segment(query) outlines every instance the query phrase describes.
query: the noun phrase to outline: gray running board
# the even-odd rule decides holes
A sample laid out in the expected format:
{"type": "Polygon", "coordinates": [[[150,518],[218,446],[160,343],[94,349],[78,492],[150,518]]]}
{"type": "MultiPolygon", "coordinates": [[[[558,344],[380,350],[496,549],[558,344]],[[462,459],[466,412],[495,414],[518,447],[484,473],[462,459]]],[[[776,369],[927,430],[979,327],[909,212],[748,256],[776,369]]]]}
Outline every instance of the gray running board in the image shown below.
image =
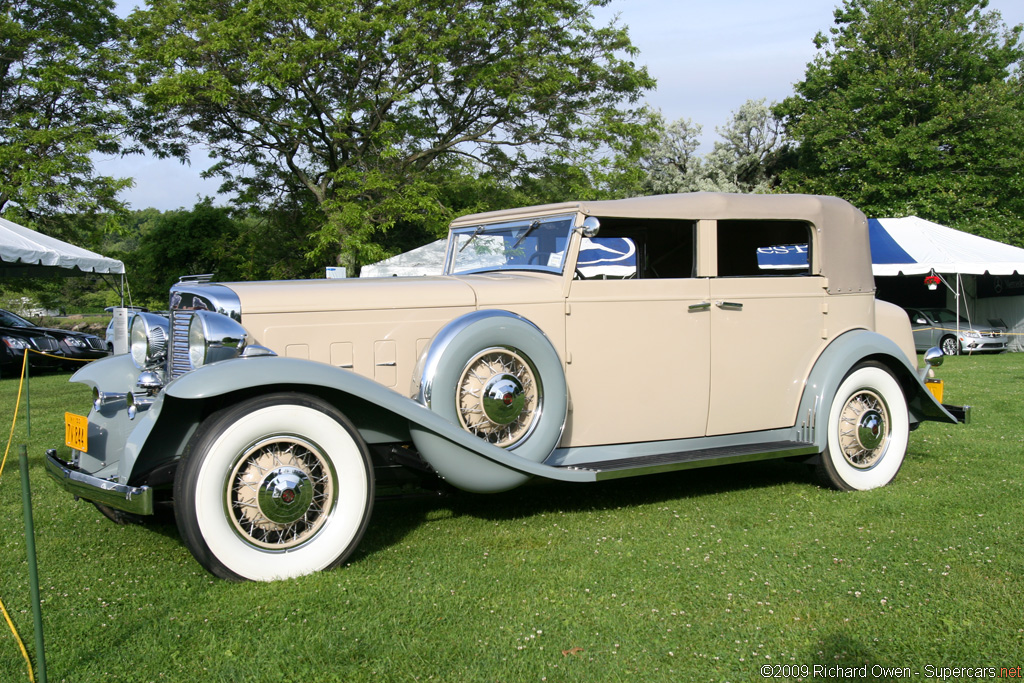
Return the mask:
{"type": "Polygon", "coordinates": [[[583,471],[594,473],[596,481],[621,478],[734,463],[798,456],[816,455],[820,450],[812,443],[797,441],[778,441],[765,443],[740,445],[618,459],[556,467],[555,469],[583,471]]]}

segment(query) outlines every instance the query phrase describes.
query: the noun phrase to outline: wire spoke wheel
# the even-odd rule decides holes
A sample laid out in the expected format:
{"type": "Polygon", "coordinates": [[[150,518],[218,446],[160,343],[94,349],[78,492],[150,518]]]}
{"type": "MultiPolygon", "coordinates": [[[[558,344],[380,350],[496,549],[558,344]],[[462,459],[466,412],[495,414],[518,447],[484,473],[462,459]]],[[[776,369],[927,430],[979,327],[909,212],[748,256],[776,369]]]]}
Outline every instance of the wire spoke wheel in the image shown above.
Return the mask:
{"type": "Polygon", "coordinates": [[[906,398],[900,383],[886,367],[876,362],[868,361],[853,368],[840,384],[833,398],[827,421],[827,444],[816,467],[819,478],[823,484],[839,490],[867,490],[888,484],[896,476],[905,458],[909,437],[909,413],[906,398]]]}
{"type": "Polygon", "coordinates": [[[337,496],[337,478],[331,465],[317,446],[296,437],[280,436],[261,441],[243,454],[227,479],[226,503],[234,528],[244,540],[258,547],[271,550],[288,550],[302,545],[316,534],[330,514],[337,496]]]}
{"type": "Polygon", "coordinates": [[[495,347],[486,349],[472,358],[466,366],[458,383],[457,407],[460,422],[467,431],[500,447],[507,448],[513,446],[530,434],[542,408],[543,393],[535,370],[526,358],[512,349],[495,347]]]}
{"type": "Polygon", "coordinates": [[[842,453],[848,463],[857,469],[868,469],[874,466],[885,451],[890,439],[891,431],[891,421],[887,405],[879,394],[869,389],[865,389],[856,393],[847,400],[840,415],[840,429],[839,442],[842,453]]]}
{"type": "Polygon", "coordinates": [[[368,449],[355,427],[340,411],[320,398],[293,392],[282,392],[248,399],[210,415],[196,432],[176,472],[174,488],[175,516],[180,534],[195,558],[209,571],[225,579],[266,581],[295,577],[336,567],[350,557],[366,529],[373,506],[374,478],[368,449]]]}

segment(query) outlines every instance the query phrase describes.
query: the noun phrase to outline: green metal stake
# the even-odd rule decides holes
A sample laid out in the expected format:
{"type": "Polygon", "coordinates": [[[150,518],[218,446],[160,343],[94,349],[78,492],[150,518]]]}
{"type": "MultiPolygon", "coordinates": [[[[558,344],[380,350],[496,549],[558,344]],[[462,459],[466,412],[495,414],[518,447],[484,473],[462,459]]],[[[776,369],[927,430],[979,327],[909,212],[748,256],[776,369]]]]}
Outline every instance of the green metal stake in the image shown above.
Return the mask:
{"type": "Polygon", "coordinates": [[[29,350],[25,350],[26,357],[25,366],[25,381],[26,403],[26,422],[27,438],[31,438],[31,421],[30,398],[30,363],[28,358],[29,350]]]}
{"type": "Polygon", "coordinates": [[[28,471],[27,448],[23,443],[19,448],[19,464],[21,472],[21,476],[26,543],[28,561],[37,661],[40,683],[47,683],[40,597],[34,537],[34,529],[31,505],[31,496],[28,471]]]}

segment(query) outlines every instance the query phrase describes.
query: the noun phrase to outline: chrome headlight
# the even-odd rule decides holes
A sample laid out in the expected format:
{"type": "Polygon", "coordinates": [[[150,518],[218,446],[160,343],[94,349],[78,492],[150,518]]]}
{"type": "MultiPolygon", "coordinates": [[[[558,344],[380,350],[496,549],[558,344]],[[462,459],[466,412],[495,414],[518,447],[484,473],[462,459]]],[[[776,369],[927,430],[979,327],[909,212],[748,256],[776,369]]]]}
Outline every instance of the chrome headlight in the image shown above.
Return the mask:
{"type": "Polygon", "coordinates": [[[147,313],[138,313],[133,319],[130,332],[130,351],[134,364],[141,369],[149,367],[165,359],[168,347],[169,331],[169,324],[167,319],[159,315],[147,313]]]}
{"type": "Polygon", "coordinates": [[[31,348],[28,342],[23,339],[15,337],[6,337],[7,336],[1,338],[8,347],[15,349],[26,349],[31,348]]]}
{"type": "Polygon", "coordinates": [[[240,355],[246,346],[248,334],[244,327],[227,316],[209,311],[196,310],[189,325],[188,342],[189,358],[193,368],[198,368],[211,363],[236,357],[240,355]]]}

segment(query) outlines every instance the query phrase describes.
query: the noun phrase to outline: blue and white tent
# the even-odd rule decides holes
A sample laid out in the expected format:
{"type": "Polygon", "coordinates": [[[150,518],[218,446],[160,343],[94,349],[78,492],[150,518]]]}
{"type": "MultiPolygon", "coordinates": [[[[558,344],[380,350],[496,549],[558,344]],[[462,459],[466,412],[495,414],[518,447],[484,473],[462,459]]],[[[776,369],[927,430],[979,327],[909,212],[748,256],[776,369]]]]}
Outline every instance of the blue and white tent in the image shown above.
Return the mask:
{"type": "MultiPolygon", "coordinates": [[[[939,275],[945,292],[945,306],[968,319],[1006,327],[1010,350],[1024,351],[1024,249],[949,228],[914,216],[903,218],[869,219],[869,231],[874,277],[916,276],[939,275]]],[[[923,278],[917,286],[924,287],[923,278]]]]}
{"type": "Polygon", "coordinates": [[[925,274],[930,273],[968,275],[1024,275],[1024,249],[1012,246],[957,230],[916,217],[869,219],[869,232],[874,276],[885,276],[925,274]]]}

